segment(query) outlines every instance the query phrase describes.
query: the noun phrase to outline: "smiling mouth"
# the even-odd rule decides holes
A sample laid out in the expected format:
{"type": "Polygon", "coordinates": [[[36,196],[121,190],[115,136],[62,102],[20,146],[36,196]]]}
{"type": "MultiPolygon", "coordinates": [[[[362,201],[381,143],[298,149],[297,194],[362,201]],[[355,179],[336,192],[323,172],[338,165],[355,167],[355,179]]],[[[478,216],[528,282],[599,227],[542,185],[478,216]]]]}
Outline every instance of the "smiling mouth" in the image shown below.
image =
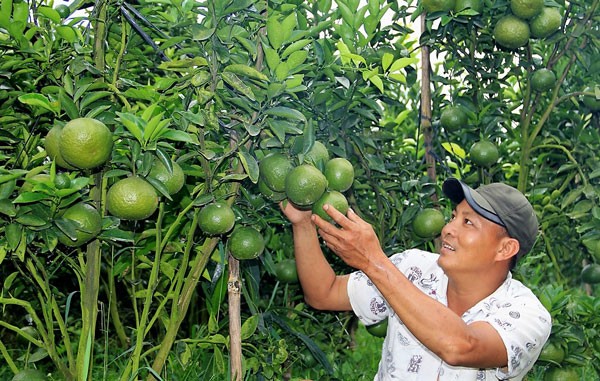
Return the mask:
{"type": "Polygon", "coordinates": [[[455,251],[454,247],[448,244],[447,242],[443,242],[442,244],[442,248],[443,248],[450,251],[455,251]]]}

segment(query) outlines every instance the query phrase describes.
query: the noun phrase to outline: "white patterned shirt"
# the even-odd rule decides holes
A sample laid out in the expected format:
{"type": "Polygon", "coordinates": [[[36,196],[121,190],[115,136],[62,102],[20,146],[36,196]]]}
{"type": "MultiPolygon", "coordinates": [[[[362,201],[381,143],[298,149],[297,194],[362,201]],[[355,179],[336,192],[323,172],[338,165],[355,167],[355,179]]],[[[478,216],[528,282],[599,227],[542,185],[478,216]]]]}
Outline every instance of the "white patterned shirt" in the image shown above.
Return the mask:
{"type": "MultiPolygon", "coordinates": [[[[551,328],[551,316],[531,290],[508,274],[507,278],[496,291],[462,314],[462,320],[468,324],[478,321],[486,322],[496,329],[503,341],[508,354],[508,367],[493,369],[480,369],[452,366],[445,363],[435,354],[418,341],[410,332],[391,308],[376,287],[363,272],[358,271],[351,274],[347,288],[352,308],[360,320],[366,325],[372,325],[388,317],[388,330],[383,345],[376,381],[399,380],[403,381],[418,380],[462,381],[475,380],[521,380],[533,366],[550,334],[551,328]]],[[[437,263],[439,255],[415,249],[412,249],[389,257],[393,264],[417,287],[428,296],[447,306],[447,289],[448,279],[437,263]]]]}

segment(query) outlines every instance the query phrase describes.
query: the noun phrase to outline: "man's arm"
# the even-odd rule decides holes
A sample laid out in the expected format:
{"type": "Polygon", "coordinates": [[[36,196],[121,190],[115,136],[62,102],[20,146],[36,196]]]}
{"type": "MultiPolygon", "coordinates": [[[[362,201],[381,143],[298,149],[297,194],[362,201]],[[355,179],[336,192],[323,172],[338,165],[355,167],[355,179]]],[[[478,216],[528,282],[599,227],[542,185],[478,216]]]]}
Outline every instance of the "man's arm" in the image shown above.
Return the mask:
{"type": "Polygon", "coordinates": [[[291,222],[294,240],[294,250],[298,274],[306,302],[316,309],[344,311],[350,311],[351,307],[346,288],[349,276],[337,276],[326,259],[321,249],[315,224],[311,221],[311,211],[302,211],[295,208],[290,202],[281,204],[282,211],[291,222]]]}
{"type": "Polygon", "coordinates": [[[487,368],[507,366],[507,352],[501,337],[489,323],[479,322],[468,325],[455,313],[437,301],[424,294],[407,279],[393,264],[382,250],[376,235],[371,226],[350,210],[347,218],[333,208],[328,208],[327,213],[341,226],[341,230],[317,216],[312,217],[313,222],[319,227],[319,233],[329,247],[349,265],[363,271],[377,287],[388,303],[407,327],[422,343],[450,365],[487,368]]]}

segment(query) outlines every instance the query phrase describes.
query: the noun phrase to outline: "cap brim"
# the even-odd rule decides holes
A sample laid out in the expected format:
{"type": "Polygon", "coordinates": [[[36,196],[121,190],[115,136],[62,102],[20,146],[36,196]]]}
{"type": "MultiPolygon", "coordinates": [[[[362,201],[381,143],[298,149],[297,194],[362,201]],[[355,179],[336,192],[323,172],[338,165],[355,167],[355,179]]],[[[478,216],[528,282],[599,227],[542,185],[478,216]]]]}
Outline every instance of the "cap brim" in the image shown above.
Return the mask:
{"type": "Polygon", "coordinates": [[[442,184],[442,191],[453,203],[458,204],[466,199],[467,203],[474,209],[476,213],[493,222],[502,226],[506,225],[495,212],[490,203],[475,190],[456,178],[449,178],[442,184]]]}

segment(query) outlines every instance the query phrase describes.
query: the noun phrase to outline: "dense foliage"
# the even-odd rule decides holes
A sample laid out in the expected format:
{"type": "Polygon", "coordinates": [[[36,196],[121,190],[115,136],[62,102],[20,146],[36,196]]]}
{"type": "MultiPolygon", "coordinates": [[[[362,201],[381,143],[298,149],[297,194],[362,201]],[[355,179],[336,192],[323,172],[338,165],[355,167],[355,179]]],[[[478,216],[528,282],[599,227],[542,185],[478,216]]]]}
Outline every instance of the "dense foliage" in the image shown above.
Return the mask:
{"type": "MultiPolygon", "coordinates": [[[[545,6],[559,8],[562,18],[560,29],[546,38],[531,38],[524,47],[509,49],[496,45],[493,33],[495,23],[510,11],[509,0],[484,0],[482,11],[465,10],[424,14],[418,1],[348,0],[277,1],[246,0],[99,2],[75,1],[66,5],[44,0],[0,0],[0,353],[6,365],[0,366],[0,378],[7,379],[24,368],[41,368],[52,380],[223,379],[228,377],[234,338],[229,326],[239,318],[244,379],[371,379],[377,363],[379,339],[370,338],[350,314],[315,311],[303,303],[300,285],[277,279],[276,265],[293,257],[290,230],[276,203],[259,191],[259,161],[271,152],[284,152],[299,165],[317,141],[323,142],[332,156],[348,158],[355,168],[355,182],[345,193],[352,208],[373,225],[388,253],[416,246],[435,250],[435,241],[414,235],[411,222],[422,208],[440,208],[448,217],[450,205],[438,187],[446,176],[458,176],[473,185],[505,180],[528,194],[541,222],[541,235],[531,254],[516,269],[514,275],[532,288],[554,317],[551,342],[563,355],[537,363],[529,377],[539,379],[551,368],[573,368],[580,379],[596,380],[600,371],[600,304],[597,285],[583,284],[579,273],[587,263],[600,263],[600,109],[594,102],[600,100],[600,0],[545,1],[545,6]],[[112,157],[105,166],[89,169],[66,169],[47,156],[46,137],[50,130],[79,117],[95,118],[108,126],[113,135],[112,157]],[[198,228],[199,211],[212,201],[224,201],[234,209],[237,226],[251,226],[261,231],[267,246],[259,259],[238,262],[227,254],[228,235],[208,235],[198,228]],[[111,185],[132,174],[150,181],[160,198],[157,212],[139,221],[118,219],[106,210],[106,194],[111,185]],[[57,237],[76,233],[63,214],[70,206],[84,201],[95,206],[102,214],[102,232],[84,246],[65,245],[57,237]],[[158,164],[170,168],[175,161],[185,174],[184,188],[173,194],[150,174],[158,164]],[[490,166],[477,166],[469,151],[480,140],[492,141],[500,158],[490,166]],[[467,113],[467,123],[459,128],[444,128],[439,121],[444,109],[457,105],[467,113]],[[542,93],[531,88],[532,73],[543,67],[552,70],[558,79],[542,93]],[[231,288],[241,284],[241,317],[231,313],[231,288]],[[240,278],[231,269],[239,264],[240,278]]],[[[327,252],[337,271],[350,270],[327,252]]]]}

